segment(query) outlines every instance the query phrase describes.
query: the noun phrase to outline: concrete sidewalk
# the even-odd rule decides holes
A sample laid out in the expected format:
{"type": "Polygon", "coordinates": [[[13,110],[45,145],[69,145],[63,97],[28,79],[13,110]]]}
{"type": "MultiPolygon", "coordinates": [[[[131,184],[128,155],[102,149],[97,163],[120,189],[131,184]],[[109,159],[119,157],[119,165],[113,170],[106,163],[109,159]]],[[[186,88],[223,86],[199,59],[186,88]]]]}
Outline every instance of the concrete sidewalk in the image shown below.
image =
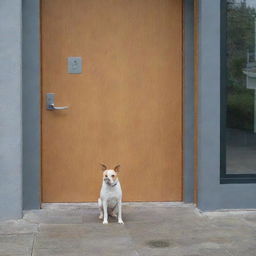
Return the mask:
{"type": "Polygon", "coordinates": [[[125,204],[123,208],[125,225],[117,224],[113,218],[108,225],[103,225],[98,218],[98,211],[95,204],[45,204],[42,210],[26,211],[23,220],[0,222],[0,256],[54,256],[151,256],[250,256],[256,256],[256,212],[239,212],[235,214],[227,213],[200,214],[192,205],[159,203],[133,204],[125,204]]]}

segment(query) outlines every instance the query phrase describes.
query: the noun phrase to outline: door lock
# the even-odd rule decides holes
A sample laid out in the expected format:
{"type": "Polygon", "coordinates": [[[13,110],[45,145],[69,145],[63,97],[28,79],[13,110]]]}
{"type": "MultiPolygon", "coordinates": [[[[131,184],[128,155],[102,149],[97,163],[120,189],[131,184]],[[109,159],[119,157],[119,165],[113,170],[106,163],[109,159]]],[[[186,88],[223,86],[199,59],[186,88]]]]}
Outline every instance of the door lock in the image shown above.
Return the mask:
{"type": "Polygon", "coordinates": [[[65,110],[69,108],[68,106],[58,107],[55,106],[54,99],[55,97],[55,93],[47,93],[46,102],[47,100],[46,104],[47,102],[47,110],[65,110]]]}

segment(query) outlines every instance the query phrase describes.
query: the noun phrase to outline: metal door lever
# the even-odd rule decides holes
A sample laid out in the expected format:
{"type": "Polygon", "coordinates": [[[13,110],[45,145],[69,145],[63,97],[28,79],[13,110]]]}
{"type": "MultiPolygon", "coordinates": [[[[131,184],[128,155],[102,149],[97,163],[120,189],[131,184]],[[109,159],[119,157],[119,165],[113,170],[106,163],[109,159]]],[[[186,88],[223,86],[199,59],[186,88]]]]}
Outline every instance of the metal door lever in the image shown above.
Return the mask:
{"type": "Polygon", "coordinates": [[[47,93],[46,102],[47,100],[47,109],[50,110],[65,110],[69,108],[68,106],[58,107],[56,107],[54,102],[55,94],[56,93],[47,93]]]}

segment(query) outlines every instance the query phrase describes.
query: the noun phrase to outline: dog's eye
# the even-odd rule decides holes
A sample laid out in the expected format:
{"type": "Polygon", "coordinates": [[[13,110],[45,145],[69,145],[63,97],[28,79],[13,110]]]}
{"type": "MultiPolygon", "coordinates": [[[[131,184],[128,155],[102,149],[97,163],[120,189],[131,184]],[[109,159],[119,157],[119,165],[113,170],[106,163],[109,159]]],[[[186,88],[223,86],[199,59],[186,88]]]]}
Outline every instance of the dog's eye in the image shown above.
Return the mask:
{"type": "Polygon", "coordinates": [[[116,176],[114,175],[110,176],[113,178],[116,176]]]}
{"type": "Polygon", "coordinates": [[[105,177],[108,177],[106,174],[105,177]]]}

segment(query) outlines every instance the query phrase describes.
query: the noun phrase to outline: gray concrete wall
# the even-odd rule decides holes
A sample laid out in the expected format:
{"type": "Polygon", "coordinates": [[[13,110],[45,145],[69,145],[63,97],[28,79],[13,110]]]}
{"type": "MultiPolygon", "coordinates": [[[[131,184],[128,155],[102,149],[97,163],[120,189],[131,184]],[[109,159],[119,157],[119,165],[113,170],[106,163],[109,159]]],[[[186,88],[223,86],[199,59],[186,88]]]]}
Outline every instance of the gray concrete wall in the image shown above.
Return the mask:
{"type": "Polygon", "coordinates": [[[183,192],[183,198],[184,202],[190,203],[194,201],[194,0],[185,0],[184,3],[184,74],[184,86],[183,84],[184,90],[183,98],[184,96],[183,119],[183,130],[184,137],[183,144],[183,150],[184,154],[183,159],[184,163],[183,168],[184,176],[183,183],[184,181],[183,192]]]}
{"type": "Polygon", "coordinates": [[[40,0],[22,0],[22,7],[22,66],[23,64],[22,72],[23,96],[22,94],[23,102],[23,209],[33,209],[40,208],[40,190],[41,186],[40,181],[40,105],[40,0]]]}
{"type": "Polygon", "coordinates": [[[15,218],[20,218],[22,215],[22,125],[21,88],[21,81],[22,77],[21,72],[21,0],[1,0],[0,3],[0,176],[0,220],[15,218]]]}
{"type": "Polygon", "coordinates": [[[220,184],[220,0],[199,0],[199,90],[198,123],[198,191],[198,207],[203,210],[251,208],[256,208],[256,202],[255,198],[256,192],[256,184],[220,184]]]}

